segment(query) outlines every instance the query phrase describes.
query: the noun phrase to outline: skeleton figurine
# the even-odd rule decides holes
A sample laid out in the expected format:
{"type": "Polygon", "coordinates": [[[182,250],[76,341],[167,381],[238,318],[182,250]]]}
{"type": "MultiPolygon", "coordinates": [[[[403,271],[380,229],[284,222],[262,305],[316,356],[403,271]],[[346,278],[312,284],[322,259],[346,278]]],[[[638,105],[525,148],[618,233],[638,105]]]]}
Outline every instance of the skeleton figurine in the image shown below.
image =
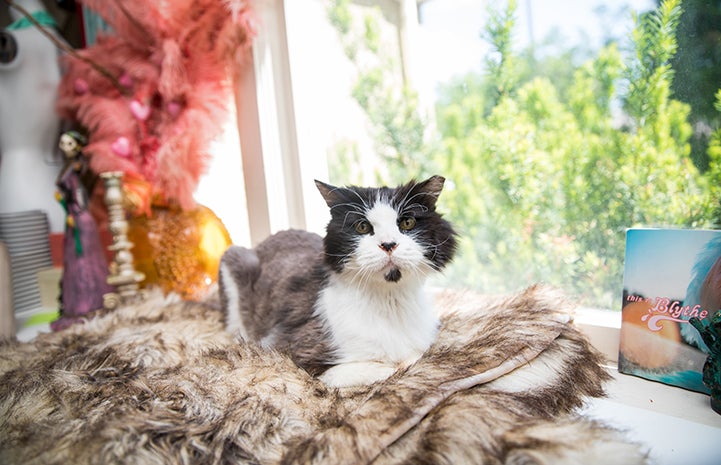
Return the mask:
{"type": "Polygon", "coordinates": [[[83,177],[88,173],[87,159],[81,151],[86,139],[81,134],[71,131],[63,134],[60,139],[59,146],[64,153],[67,161],[56,182],[58,190],[56,197],[66,211],[66,222],[63,249],[63,273],[60,285],[60,318],[51,324],[51,328],[56,331],[83,320],[93,311],[103,307],[103,295],[114,290],[107,284],[108,268],[96,223],[88,207],[88,192],[82,181],[83,177]]]}

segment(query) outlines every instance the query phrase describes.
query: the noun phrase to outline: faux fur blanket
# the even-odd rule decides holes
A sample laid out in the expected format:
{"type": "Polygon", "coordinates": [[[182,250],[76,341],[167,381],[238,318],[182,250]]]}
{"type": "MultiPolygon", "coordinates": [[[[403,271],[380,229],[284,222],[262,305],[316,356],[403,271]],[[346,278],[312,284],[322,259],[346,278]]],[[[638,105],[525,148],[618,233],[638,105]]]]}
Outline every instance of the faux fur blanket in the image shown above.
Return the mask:
{"type": "Polygon", "coordinates": [[[363,388],[329,389],[297,367],[285,356],[236,340],[224,331],[222,314],[216,300],[198,303],[151,297],[142,304],[121,308],[61,332],[41,335],[30,343],[11,342],[0,345],[0,464],[232,464],[482,464],[645,463],[645,455],[618,432],[574,414],[586,396],[600,396],[608,376],[599,364],[600,356],[569,322],[569,307],[557,292],[539,286],[508,298],[492,298],[465,293],[442,293],[437,297],[444,321],[437,341],[418,362],[381,383],[363,388]]]}

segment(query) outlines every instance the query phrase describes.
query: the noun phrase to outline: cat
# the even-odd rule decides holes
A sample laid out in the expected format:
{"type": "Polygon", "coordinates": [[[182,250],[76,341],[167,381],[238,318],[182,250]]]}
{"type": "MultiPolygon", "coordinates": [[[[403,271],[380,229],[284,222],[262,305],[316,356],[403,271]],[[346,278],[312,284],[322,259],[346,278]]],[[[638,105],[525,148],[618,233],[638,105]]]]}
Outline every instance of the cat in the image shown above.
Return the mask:
{"type": "Polygon", "coordinates": [[[332,213],[324,238],[306,231],[290,230],[274,234],[253,249],[231,246],[222,257],[219,272],[220,300],[226,312],[226,328],[246,340],[254,341],[265,347],[287,351],[295,363],[330,386],[340,387],[368,384],[385,379],[397,370],[417,360],[433,342],[440,323],[425,289],[426,277],[441,270],[453,259],[457,246],[457,234],[450,223],[436,211],[436,203],[446,180],[440,176],[433,176],[422,182],[413,181],[397,187],[336,187],[316,180],[316,185],[332,213]]]}

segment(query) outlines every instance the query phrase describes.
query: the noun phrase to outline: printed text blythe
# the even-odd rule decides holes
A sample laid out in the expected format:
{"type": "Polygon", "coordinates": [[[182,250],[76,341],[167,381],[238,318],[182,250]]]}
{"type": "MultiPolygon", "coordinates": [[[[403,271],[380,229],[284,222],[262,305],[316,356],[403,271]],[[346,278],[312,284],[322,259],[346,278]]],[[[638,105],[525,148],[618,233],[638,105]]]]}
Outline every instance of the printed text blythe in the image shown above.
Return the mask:
{"type": "Polygon", "coordinates": [[[657,323],[661,320],[670,320],[687,324],[690,317],[696,317],[703,320],[709,315],[708,311],[701,308],[701,304],[689,305],[682,305],[680,301],[667,298],[668,297],[658,297],[654,299],[630,295],[627,299],[628,302],[636,302],[643,301],[655,304],[648,310],[648,313],[641,318],[644,322],[648,321],[648,327],[653,331],[657,331],[662,328],[657,323]]]}

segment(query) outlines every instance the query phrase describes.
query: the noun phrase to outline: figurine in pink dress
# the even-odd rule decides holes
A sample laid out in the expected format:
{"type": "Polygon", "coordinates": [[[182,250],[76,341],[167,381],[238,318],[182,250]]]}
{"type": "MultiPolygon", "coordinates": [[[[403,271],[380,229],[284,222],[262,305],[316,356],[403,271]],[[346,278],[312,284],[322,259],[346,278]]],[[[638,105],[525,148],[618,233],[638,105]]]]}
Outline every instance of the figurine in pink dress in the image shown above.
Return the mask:
{"type": "Polygon", "coordinates": [[[82,182],[83,177],[87,172],[89,163],[81,151],[85,138],[77,132],[71,131],[62,135],[59,144],[68,161],[57,180],[58,193],[56,195],[66,212],[66,224],[63,248],[63,273],[60,284],[60,318],[51,324],[52,330],[57,331],[83,320],[92,312],[103,307],[103,295],[114,290],[106,281],[109,271],[95,221],[88,208],[88,192],[82,182]]]}

